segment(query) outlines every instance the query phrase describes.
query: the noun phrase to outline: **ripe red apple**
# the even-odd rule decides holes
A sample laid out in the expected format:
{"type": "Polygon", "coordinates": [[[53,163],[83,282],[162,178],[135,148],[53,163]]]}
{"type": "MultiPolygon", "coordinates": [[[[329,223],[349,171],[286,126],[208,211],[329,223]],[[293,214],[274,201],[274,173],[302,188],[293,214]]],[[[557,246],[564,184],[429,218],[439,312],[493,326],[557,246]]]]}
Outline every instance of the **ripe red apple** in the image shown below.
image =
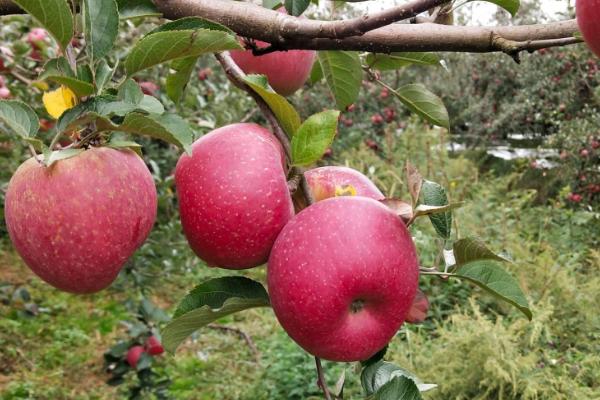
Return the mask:
{"type": "Polygon", "coordinates": [[[132,346],[128,351],[126,357],[126,359],[128,363],[131,367],[135,369],[139,360],[144,352],[145,352],[144,347],[143,347],[139,345],[135,345],[137,346],[132,346]]]}
{"type": "Polygon", "coordinates": [[[576,9],[577,21],[581,32],[587,45],[596,55],[600,57],[600,0],[576,0],[576,9]]]}
{"type": "Polygon", "coordinates": [[[382,115],[378,113],[378,114],[373,115],[371,118],[372,123],[376,125],[379,125],[383,123],[384,119],[382,115]]]}
{"type": "Polygon", "coordinates": [[[127,150],[121,151],[103,147],[89,149],[77,156],[57,162],[50,167],[45,167],[32,158],[21,165],[12,177],[6,194],[5,213],[7,228],[14,246],[25,262],[38,276],[56,288],[73,293],[91,293],[104,289],[112,283],[127,260],[145,240],[154,224],[157,206],[156,191],[152,177],[144,163],[134,152],[127,150]]]}
{"type": "Polygon", "coordinates": [[[211,68],[202,68],[198,73],[198,78],[200,81],[204,81],[208,79],[212,74],[213,72],[211,68]]]}
{"type": "Polygon", "coordinates": [[[351,168],[334,166],[328,166],[313,169],[306,171],[305,175],[312,193],[316,201],[320,201],[328,198],[340,196],[360,196],[372,198],[376,200],[383,200],[385,197],[381,191],[376,187],[370,179],[358,171],[351,168]]]}
{"type": "Polygon", "coordinates": [[[6,87],[0,87],[0,99],[9,99],[11,96],[11,91],[6,87]]]}
{"type": "Polygon", "coordinates": [[[153,82],[149,81],[139,81],[138,84],[140,88],[145,95],[155,96],[156,92],[159,90],[159,86],[153,82]]]}
{"type": "Polygon", "coordinates": [[[39,50],[43,48],[44,43],[48,36],[48,34],[46,30],[42,28],[34,28],[29,32],[27,36],[27,40],[33,48],[39,50]]]}
{"type": "Polygon", "coordinates": [[[423,322],[426,318],[429,307],[429,302],[427,297],[421,290],[417,290],[415,298],[406,318],[406,322],[415,324],[423,322]]]}
{"type": "Polygon", "coordinates": [[[269,259],[267,276],[270,298],[276,317],[290,337],[309,353],[328,360],[348,362],[367,359],[380,350],[391,340],[406,318],[416,293],[419,273],[416,251],[410,235],[402,220],[386,207],[373,199],[361,197],[336,197],[316,203],[300,212],[282,231],[274,245],[269,259]]]}
{"type": "Polygon", "coordinates": [[[226,126],[207,134],[194,143],[192,156],[184,154],[177,164],[175,177],[183,229],[190,245],[197,255],[211,265],[232,269],[251,268],[266,262],[272,246],[278,234],[295,213],[287,184],[283,153],[280,145],[269,131],[255,124],[241,123],[226,126]]]}
{"type": "MultiPolygon", "coordinates": [[[[284,96],[291,95],[303,86],[310,74],[315,58],[316,53],[311,50],[299,50],[279,51],[259,56],[254,56],[251,50],[237,50],[231,52],[231,56],[241,69],[247,74],[257,74],[266,75],[270,85],[276,92],[284,96]]],[[[261,41],[256,41],[257,47],[262,48],[267,47],[269,44],[261,41]]]]}
{"type": "Polygon", "coordinates": [[[150,336],[147,340],[145,344],[146,351],[152,356],[160,355],[164,352],[164,348],[159,340],[156,336],[150,336]]]}

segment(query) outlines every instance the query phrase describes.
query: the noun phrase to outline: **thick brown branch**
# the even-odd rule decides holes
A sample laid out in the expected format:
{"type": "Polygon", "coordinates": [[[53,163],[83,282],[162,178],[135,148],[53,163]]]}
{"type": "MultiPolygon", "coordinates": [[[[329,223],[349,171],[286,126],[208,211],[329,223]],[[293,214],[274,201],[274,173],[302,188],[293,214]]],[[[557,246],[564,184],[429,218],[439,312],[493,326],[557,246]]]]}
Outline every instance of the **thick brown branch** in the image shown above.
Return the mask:
{"type": "MultiPolygon", "coordinates": [[[[196,15],[225,24],[237,32],[236,25],[237,17],[243,15],[246,21],[264,21],[269,23],[259,23],[253,31],[254,34],[263,29],[269,29],[269,36],[278,38],[269,42],[282,41],[288,38],[301,39],[321,38],[340,39],[353,36],[360,36],[372,30],[400,21],[408,19],[428,10],[448,2],[448,0],[414,0],[400,6],[392,7],[383,11],[345,20],[332,21],[301,19],[264,8],[248,2],[237,2],[229,0],[153,0],[158,8],[167,18],[174,19],[192,15],[196,15]]],[[[254,37],[250,33],[249,37],[254,37]]]]}
{"type": "Polygon", "coordinates": [[[362,35],[341,38],[340,31],[336,29],[337,37],[332,38],[333,32],[324,28],[325,24],[345,23],[347,21],[338,21],[330,22],[296,18],[272,11],[249,3],[226,0],[154,0],[165,17],[172,19],[195,15],[216,21],[227,26],[241,36],[268,42],[281,49],[349,50],[387,53],[397,51],[444,51],[467,52],[488,52],[505,51],[493,38],[500,37],[509,41],[518,42],[521,50],[534,50],[540,48],[537,42],[544,41],[544,47],[560,46],[579,42],[572,36],[579,30],[575,20],[536,25],[495,27],[451,26],[427,23],[417,24],[393,24],[370,31],[362,35]]]}

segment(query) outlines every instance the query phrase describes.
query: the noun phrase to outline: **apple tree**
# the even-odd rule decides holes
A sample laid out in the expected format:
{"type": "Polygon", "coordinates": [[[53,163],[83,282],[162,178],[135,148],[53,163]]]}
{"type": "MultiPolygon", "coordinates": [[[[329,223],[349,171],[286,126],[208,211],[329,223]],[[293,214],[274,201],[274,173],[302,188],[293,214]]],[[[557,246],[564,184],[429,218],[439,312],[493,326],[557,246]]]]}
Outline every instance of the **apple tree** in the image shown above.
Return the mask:
{"type": "MultiPolygon", "coordinates": [[[[0,0],[0,15],[27,13],[40,25],[27,36],[34,49],[51,55],[34,83],[45,90],[43,103],[55,123],[40,119],[31,105],[12,97],[10,89],[0,79],[0,128],[28,145],[32,157],[17,169],[8,187],[5,202],[6,223],[14,247],[32,271],[49,284],[67,292],[82,294],[100,291],[111,284],[129,257],[143,244],[155,222],[157,202],[153,179],[140,157],[136,135],[158,139],[182,148],[175,175],[182,227],[191,248],[208,266],[239,270],[266,265],[267,286],[233,271],[231,276],[201,282],[184,297],[159,338],[148,336],[145,345],[123,349],[124,361],[136,369],[147,354],[172,353],[191,334],[221,317],[255,307],[270,307],[288,336],[315,358],[317,382],[326,399],[343,399],[343,376],[336,388],[326,386],[321,359],[358,363],[365,396],[376,399],[418,399],[436,384],[421,382],[416,375],[385,360],[387,346],[403,323],[422,322],[429,306],[426,294],[418,289],[420,279],[462,279],[480,287],[532,318],[529,302],[515,279],[502,266],[512,261],[488,248],[481,238],[459,237],[453,228],[452,210],[462,205],[450,202],[443,186],[424,177],[408,162],[405,168],[408,199],[387,198],[365,175],[345,167],[310,168],[325,154],[335,137],[341,111],[354,107],[364,78],[371,80],[426,123],[450,130],[450,117],[440,98],[418,82],[398,87],[382,78],[382,71],[397,70],[409,65],[438,65],[443,62],[437,52],[502,52],[519,63],[519,53],[585,42],[600,56],[600,5],[597,0],[577,0],[577,19],[538,25],[506,26],[454,26],[453,12],[471,0],[413,0],[378,12],[342,19],[318,20],[302,16],[314,0],[265,0],[260,4],[227,0],[0,0]],[[254,101],[270,128],[234,121],[197,139],[194,126],[149,94],[156,89],[135,82],[136,74],[163,63],[169,66],[165,90],[174,104],[180,101],[200,57],[215,57],[228,79],[254,101]],[[443,243],[441,268],[421,265],[409,228],[420,217],[427,217],[443,243]],[[287,97],[301,88],[308,79],[326,85],[332,96],[331,108],[312,115],[301,116],[287,97]],[[150,26],[127,52],[114,46],[123,19],[150,26]],[[52,140],[43,141],[39,129],[51,131],[52,140]]],[[[519,10],[519,0],[488,0],[514,15],[519,10]]],[[[11,54],[2,54],[0,69],[11,63],[11,54]]]]}

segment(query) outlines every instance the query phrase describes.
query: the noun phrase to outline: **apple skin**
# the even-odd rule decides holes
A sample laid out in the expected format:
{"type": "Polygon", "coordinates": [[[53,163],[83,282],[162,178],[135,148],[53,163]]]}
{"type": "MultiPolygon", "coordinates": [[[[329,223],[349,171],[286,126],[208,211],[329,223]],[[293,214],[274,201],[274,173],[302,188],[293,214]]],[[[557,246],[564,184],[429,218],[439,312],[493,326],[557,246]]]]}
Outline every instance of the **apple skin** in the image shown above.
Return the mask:
{"type": "Polygon", "coordinates": [[[183,229],[190,245],[197,255],[210,265],[230,269],[242,269],[255,267],[266,262],[272,246],[280,231],[295,213],[286,180],[285,161],[281,147],[272,134],[257,124],[241,123],[222,127],[202,137],[193,144],[191,157],[184,153],[177,164],[175,178],[183,229]]]}
{"type": "Polygon", "coordinates": [[[148,353],[152,356],[160,355],[160,354],[164,353],[164,348],[159,340],[156,336],[150,336],[147,340],[145,344],[145,347],[148,353]]]}
{"type": "MultiPolygon", "coordinates": [[[[260,56],[254,56],[251,50],[237,50],[231,52],[231,56],[238,66],[247,74],[257,74],[266,75],[270,85],[280,95],[287,96],[291,95],[303,86],[310,74],[316,55],[315,51],[309,50],[301,50],[279,51],[260,56]]],[[[257,46],[260,48],[269,46],[267,42],[256,41],[257,46]]]]}
{"type": "Polygon", "coordinates": [[[404,321],[411,307],[417,289],[419,273],[417,254],[409,232],[402,221],[384,205],[372,199],[361,197],[335,197],[316,203],[302,211],[282,230],[272,250],[268,265],[267,279],[271,303],[277,319],[289,336],[308,352],[323,359],[346,362],[366,360],[384,347],[393,337],[404,321]],[[357,311],[351,309],[362,301],[362,307],[357,311]]]}
{"type": "Polygon", "coordinates": [[[368,197],[377,200],[383,200],[385,197],[382,192],[378,189],[368,177],[358,171],[347,167],[329,166],[312,169],[307,171],[306,170],[305,175],[312,193],[316,201],[320,201],[329,198],[339,196],[357,196],[368,197]]]}
{"type": "Polygon", "coordinates": [[[600,0],[576,0],[576,11],[577,21],[581,32],[587,45],[596,55],[600,57],[600,0]]]}
{"type": "Polygon", "coordinates": [[[139,360],[144,352],[145,352],[144,347],[140,346],[141,345],[137,345],[130,348],[127,353],[126,358],[127,361],[130,366],[135,369],[139,360]]]}
{"type": "Polygon", "coordinates": [[[129,150],[122,151],[103,147],[89,149],[77,156],[57,162],[50,167],[44,167],[32,158],[23,163],[17,170],[9,183],[5,203],[5,218],[10,237],[17,251],[35,274],[54,287],[72,293],[92,293],[102,290],[112,283],[127,260],[146,239],[155,221],[157,206],[157,194],[152,177],[141,158],[129,150]]]}

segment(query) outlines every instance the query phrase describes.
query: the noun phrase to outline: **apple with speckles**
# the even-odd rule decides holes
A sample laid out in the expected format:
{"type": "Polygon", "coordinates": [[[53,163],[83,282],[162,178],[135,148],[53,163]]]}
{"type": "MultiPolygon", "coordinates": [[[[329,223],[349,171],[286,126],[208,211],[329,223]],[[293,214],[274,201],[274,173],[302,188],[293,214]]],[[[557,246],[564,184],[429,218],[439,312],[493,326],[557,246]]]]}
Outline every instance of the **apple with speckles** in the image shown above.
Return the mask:
{"type": "Polygon", "coordinates": [[[305,172],[305,176],[315,200],[320,201],[328,198],[340,196],[357,196],[368,197],[377,200],[382,200],[386,197],[382,193],[368,177],[358,171],[348,167],[332,166],[326,166],[312,169],[305,172]]]}
{"type": "Polygon", "coordinates": [[[576,11],[577,21],[581,32],[587,45],[596,55],[600,57],[600,0],[576,0],[576,11]]]}
{"type": "MultiPolygon", "coordinates": [[[[301,88],[307,80],[310,75],[311,70],[316,57],[316,52],[312,50],[299,50],[277,51],[262,55],[257,56],[253,55],[252,50],[239,50],[231,51],[231,56],[238,66],[247,74],[258,74],[266,76],[271,87],[279,94],[285,96],[291,95],[301,88]]],[[[257,48],[265,48],[271,44],[257,40],[255,42],[257,48]]],[[[278,12],[286,14],[285,8],[281,7],[278,12]]]]}
{"type": "Polygon", "coordinates": [[[32,158],[22,164],[10,180],[5,201],[5,215],[8,231],[15,248],[32,271],[49,284],[64,291],[75,293],[92,293],[102,290],[112,283],[127,260],[146,239],[155,221],[157,206],[157,194],[152,177],[142,159],[131,150],[117,150],[103,147],[89,149],[74,157],[58,161],[47,168],[32,158]]]}
{"type": "Polygon", "coordinates": [[[183,154],[176,167],[175,178],[183,229],[190,245],[197,255],[209,265],[230,269],[243,269],[255,267],[266,262],[272,246],[280,231],[295,214],[286,179],[285,160],[281,146],[271,132],[256,124],[238,123],[217,129],[197,140],[192,147],[192,155],[183,154]]]}
{"type": "Polygon", "coordinates": [[[406,226],[393,212],[376,200],[363,197],[349,196],[326,199],[316,203],[302,211],[285,226],[274,244],[268,264],[267,280],[272,307],[278,320],[290,337],[309,353],[327,360],[348,362],[368,359],[385,346],[394,336],[407,317],[417,290],[419,271],[416,250],[406,226]]]}

